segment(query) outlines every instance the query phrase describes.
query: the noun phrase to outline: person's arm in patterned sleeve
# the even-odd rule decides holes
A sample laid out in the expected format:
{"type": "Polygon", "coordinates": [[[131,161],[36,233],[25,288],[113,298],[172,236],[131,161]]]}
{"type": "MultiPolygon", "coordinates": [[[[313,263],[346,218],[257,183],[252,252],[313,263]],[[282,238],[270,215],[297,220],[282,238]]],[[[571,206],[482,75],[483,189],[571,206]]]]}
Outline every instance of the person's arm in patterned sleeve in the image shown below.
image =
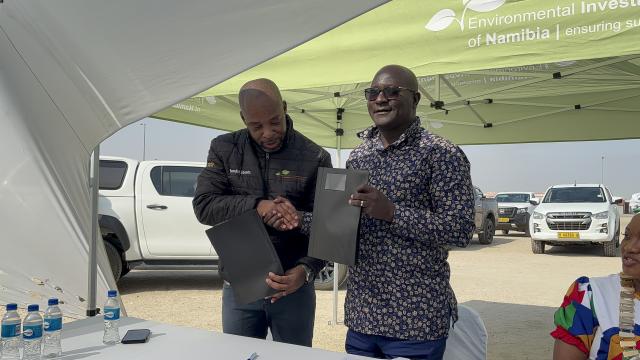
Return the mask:
{"type": "Polygon", "coordinates": [[[592,311],[593,307],[593,301],[592,294],[589,288],[589,279],[586,277],[581,277],[574,282],[570,287],[565,296],[561,307],[555,312],[554,321],[556,328],[550,335],[557,340],[555,340],[553,360],[583,360],[587,359],[591,348],[598,323],[595,313],[592,311]]]}
{"type": "Polygon", "coordinates": [[[435,245],[451,245],[463,247],[469,243],[473,235],[474,227],[474,213],[475,201],[471,180],[469,163],[462,150],[455,146],[445,147],[435,147],[431,156],[430,168],[431,176],[429,187],[432,209],[422,209],[393,204],[381,191],[368,185],[361,186],[357,189],[357,193],[352,195],[350,204],[354,206],[361,206],[364,213],[374,218],[384,220],[391,223],[390,230],[399,236],[429,243],[435,245]]]}
{"type": "Polygon", "coordinates": [[[437,147],[433,150],[440,152],[437,156],[433,156],[430,165],[431,177],[429,188],[431,199],[432,210],[410,208],[403,206],[396,206],[393,215],[392,230],[399,235],[440,245],[452,245],[462,247],[467,246],[472,237],[475,226],[474,221],[475,202],[470,172],[470,165],[463,151],[456,146],[450,148],[437,147]]]}

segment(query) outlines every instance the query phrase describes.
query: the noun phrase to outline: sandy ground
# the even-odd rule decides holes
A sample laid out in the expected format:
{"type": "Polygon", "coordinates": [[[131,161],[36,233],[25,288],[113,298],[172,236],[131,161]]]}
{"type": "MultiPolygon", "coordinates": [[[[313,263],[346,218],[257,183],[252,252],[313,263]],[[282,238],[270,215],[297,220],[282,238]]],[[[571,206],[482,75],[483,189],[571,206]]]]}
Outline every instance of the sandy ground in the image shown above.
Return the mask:
{"type": "MultiPolygon", "coordinates": [[[[548,247],[545,255],[532,255],[529,238],[516,233],[505,236],[497,236],[491,245],[480,245],[475,238],[468,248],[452,250],[449,259],[452,271],[451,281],[459,302],[468,305],[480,313],[489,334],[488,359],[547,359],[551,357],[553,341],[548,334],[553,328],[553,314],[571,282],[581,275],[601,276],[620,271],[620,258],[602,258],[600,248],[575,246],[569,247],[548,247]]],[[[146,270],[131,272],[118,283],[128,315],[163,322],[217,331],[221,331],[221,294],[222,282],[215,271],[181,271],[146,270]]],[[[314,347],[343,352],[346,329],[343,325],[331,326],[333,298],[331,291],[318,291],[314,341],[314,347]]],[[[342,309],[345,292],[339,291],[339,319],[342,319],[342,309]]],[[[624,215],[621,226],[623,230],[631,217],[624,215]]]]}

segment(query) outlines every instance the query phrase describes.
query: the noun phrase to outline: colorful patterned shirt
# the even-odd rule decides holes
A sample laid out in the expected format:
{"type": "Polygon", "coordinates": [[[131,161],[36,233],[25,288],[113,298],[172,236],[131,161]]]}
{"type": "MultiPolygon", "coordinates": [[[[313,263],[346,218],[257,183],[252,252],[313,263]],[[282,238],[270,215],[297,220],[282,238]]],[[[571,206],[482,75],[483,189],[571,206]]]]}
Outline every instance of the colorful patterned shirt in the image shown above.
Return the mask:
{"type": "MultiPolygon", "coordinates": [[[[575,347],[589,355],[589,359],[606,360],[622,360],[622,350],[620,346],[619,327],[620,279],[618,273],[607,277],[595,278],[581,277],[572,284],[566,294],[562,306],[555,312],[554,321],[556,327],[551,336],[575,347]]],[[[634,322],[635,326],[633,331],[635,335],[640,335],[640,304],[636,296],[634,303],[635,317],[634,322]]],[[[636,349],[640,349],[640,336],[635,336],[636,349]]]]}
{"type": "Polygon", "coordinates": [[[384,148],[376,128],[371,128],[362,133],[363,143],[351,152],[346,168],[365,169],[370,172],[369,184],[384,193],[396,206],[392,223],[362,215],[360,223],[358,258],[356,266],[350,268],[345,309],[345,323],[351,329],[361,333],[413,340],[431,340],[440,339],[448,335],[450,317],[457,320],[457,303],[449,282],[450,270],[447,262],[449,246],[465,247],[471,239],[474,228],[474,195],[470,175],[470,165],[462,150],[448,141],[423,129],[419,119],[415,121],[396,142],[384,148]]]}

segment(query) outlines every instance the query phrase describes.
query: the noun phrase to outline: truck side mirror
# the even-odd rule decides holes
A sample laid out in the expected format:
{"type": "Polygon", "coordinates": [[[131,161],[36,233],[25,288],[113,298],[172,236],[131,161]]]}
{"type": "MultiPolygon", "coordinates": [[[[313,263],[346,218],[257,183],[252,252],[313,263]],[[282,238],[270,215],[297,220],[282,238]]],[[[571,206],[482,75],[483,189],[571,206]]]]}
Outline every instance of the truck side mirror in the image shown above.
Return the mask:
{"type": "Polygon", "coordinates": [[[530,204],[535,206],[539,205],[539,200],[537,198],[533,198],[529,200],[529,202],[530,204]]]}
{"type": "Polygon", "coordinates": [[[623,205],[624,203],[624,199],[620,197],[614,197],[613,199],[613,203],[617,205],[623,205]]]}

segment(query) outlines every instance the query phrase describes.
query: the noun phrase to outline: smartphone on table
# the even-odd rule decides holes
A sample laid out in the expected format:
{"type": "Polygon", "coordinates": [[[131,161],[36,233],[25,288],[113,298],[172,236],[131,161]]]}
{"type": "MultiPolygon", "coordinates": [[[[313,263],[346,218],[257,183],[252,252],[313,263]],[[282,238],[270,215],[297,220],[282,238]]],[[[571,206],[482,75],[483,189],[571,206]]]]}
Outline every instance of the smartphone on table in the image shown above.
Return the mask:
{"type": "Polygon", "coordinates": [[[121,342],[124,344],[142,343],[146,343],[149,338],[151,333],[149,329],[132,329],[127,331],[125,335],[122,339],[121,342]]]}

